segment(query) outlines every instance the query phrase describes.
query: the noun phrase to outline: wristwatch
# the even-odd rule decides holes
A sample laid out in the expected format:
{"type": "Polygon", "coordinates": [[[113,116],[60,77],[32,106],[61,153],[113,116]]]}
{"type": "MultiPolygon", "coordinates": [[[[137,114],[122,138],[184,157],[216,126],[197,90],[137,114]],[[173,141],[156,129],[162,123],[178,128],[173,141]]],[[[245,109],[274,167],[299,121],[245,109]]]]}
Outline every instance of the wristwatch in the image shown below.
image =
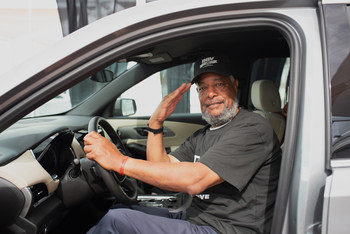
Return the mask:
{"type": "Polygon", "coordinates": [[[153,129],[149,127],[149,124],[147,124],[147,128],[146,131],[151,132],[154,134],[158,134],[163,132],[163,127],[162,127],[158,129],[153,129]]]}

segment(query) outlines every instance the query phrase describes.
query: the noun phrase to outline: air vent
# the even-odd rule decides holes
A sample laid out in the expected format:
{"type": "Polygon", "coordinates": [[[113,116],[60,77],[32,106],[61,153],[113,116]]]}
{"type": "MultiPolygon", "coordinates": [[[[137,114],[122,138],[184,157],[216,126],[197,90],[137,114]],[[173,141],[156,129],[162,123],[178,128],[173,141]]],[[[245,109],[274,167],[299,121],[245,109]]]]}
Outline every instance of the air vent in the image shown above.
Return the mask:
{"type": "Polygon", "coordinates": [[[33,197],[32,202],[33,206],[35,207],[40,204],[40,201],[44,198],[48,196],[48,191],[46,185],[42,183],[41,183],[29,187],[29,188],[31,192],[33,197]]]}

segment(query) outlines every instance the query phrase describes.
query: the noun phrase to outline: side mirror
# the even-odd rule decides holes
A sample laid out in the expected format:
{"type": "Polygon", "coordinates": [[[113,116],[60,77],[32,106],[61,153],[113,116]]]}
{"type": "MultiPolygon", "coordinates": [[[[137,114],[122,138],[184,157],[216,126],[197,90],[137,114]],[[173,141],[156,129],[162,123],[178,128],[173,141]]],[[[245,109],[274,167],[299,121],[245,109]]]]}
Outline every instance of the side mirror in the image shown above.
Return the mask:
{"type": "Polygon", "coordinates": [[[115,103],[113,111],[113,116],[129,116],[135,114],[137,109],[135,100],[131,99],[123,98],[118,98],[115,103]]]}
{"type": "Polygon", "coordinates": [[[96,82],[103,83],[107,83],[113,80],[114,76],[114,73],[112,71],[104,69],[105,70],[100,71],[96,73],[91,76],[91,80],[95,81],[96,82]]]}

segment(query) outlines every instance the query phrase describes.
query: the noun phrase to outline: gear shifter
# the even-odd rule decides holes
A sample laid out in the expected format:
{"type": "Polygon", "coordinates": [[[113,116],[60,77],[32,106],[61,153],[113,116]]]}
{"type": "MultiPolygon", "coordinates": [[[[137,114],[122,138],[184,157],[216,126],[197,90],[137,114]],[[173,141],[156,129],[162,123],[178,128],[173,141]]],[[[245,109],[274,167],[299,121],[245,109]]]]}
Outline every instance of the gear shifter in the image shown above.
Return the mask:
{"type": "Polygon", "coordinates": [[[72,163],[73,168],[72,169],[70,172],[70,176],[73,178],[75,178],[79,176],[81,172],[80,160],[76,158],[75,158],[72,163]]]}

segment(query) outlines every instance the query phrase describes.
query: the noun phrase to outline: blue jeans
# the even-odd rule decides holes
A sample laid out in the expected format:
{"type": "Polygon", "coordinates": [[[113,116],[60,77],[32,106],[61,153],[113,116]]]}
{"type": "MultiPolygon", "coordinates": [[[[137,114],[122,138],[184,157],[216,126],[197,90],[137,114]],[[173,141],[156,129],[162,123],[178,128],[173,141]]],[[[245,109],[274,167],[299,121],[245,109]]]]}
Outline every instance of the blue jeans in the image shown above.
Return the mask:
{"type": "Polygon", "coordinates": [[[217,234],[210,226],[202,226],[193,224],[185,220],[186,212],[181,212],[173,213],[164,208],[163,208],[132,206],[128,208],[122,208],[127,206],[121,206],[121,208],[114,209],[110,209],[104,217],[94,226],[88,231],[88,234],[105,233],[128,234],[164,234],[162,233],[169,234],[217,234]]]}

